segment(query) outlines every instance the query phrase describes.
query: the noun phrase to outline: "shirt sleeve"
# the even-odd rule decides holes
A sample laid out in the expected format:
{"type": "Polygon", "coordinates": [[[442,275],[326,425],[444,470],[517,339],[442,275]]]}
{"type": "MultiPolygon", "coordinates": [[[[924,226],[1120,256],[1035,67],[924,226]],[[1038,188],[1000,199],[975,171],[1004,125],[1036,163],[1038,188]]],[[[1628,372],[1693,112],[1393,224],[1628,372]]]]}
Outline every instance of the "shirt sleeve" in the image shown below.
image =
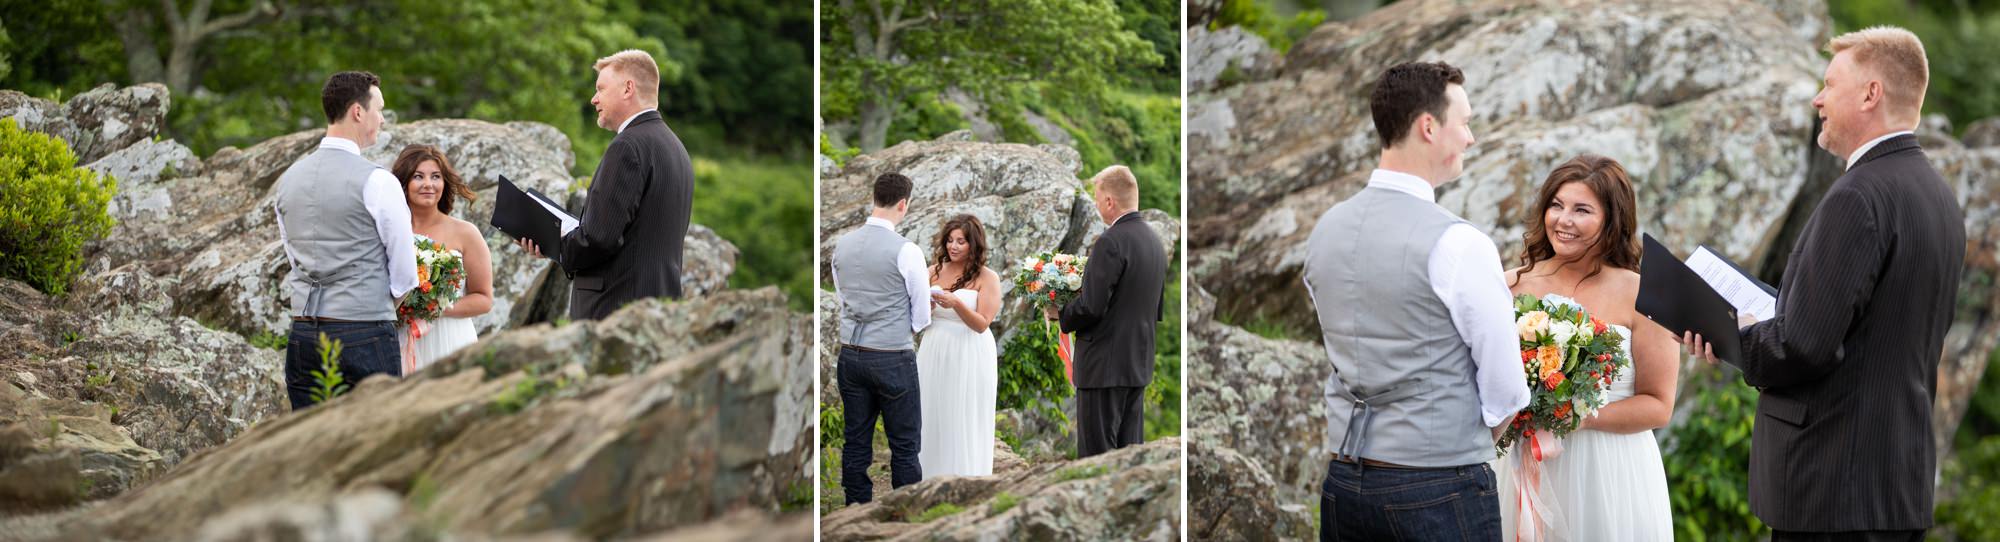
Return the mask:
{"type": "Polygon", "coordinates": [[[1791,386],[1823,379],[1842,364],[1846,354],[1842,346],[1857,316],[1868,305],[1888,251],[1875,214],[1861,194],[1850,189],[1830,192],[1814,212],[1814,217],[1827,216],[1833,219],[1810,221],[1815,230],[1805,232],[1790,265],[1802,270],[1795,276],[1786,277],[1798,284],[1781,292],[1776,316],[1743,329],[1740,336],[1743,360],[1735,362],[1748,385],[1764,387],[1791,386]]]}
{"type": "Polygon", "coordinates": [[[1434,291],[1449,309],[1454,327],[1470,349],[1476,368],[1476,381],[1483,420],[1487,427],[1496,427],[1508,421],[1531,400],[1517,348],[1519,343],[1514,331],[1512,303],[1497,249],[1490,239],[1471,225],[1457,224],[1448,228],[1434,247],[1427,266],[1434,291]]]}
{"type": "Polygon", "coordinates": [[[370,176],[363,193],[364,207],[374,219],[377,231],[385,247],[388,265],[390,293],[392,297],[399,298],[417,285],[416,258],[410,212],[400,184],[390,172],[377,168],[370,176]]]}
{"type": "Polygon", "coordinates": [[[931,323],[931,312],[929,302],[929,280],[921,251],[915,244],[906,242],[899,251],[896,265],[905,279],[911,302],[911,311],[910,320],[913,332],[920,332],[931,323]]]}

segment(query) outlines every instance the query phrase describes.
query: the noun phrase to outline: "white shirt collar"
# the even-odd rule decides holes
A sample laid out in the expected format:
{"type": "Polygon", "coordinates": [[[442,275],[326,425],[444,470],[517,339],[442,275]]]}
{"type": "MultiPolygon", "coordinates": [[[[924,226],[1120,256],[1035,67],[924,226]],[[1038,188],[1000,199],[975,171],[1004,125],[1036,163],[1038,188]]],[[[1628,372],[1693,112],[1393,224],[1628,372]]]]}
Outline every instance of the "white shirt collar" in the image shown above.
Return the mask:
{"type": "Polygon", "coordinates": [[[1913,131],[1908,130],[1904,130],[1883,135],[1872,140],[1859,147],[1849,155],[1845,165],[1845,169],[1851,169],[1855,163],[1874,147],[1888,139],[1902,135],[1913,134],[1913,131]]]}
{"type": "Polygon", "coordinates": [[[346,151],[357,155],[361,155],[360,148],[356,142],[345,138],[334,136],[327,136],[322,139],[320,146],[322,148],[332,148],[346,151]]]}
{"type": "Polygon", "coordinates": [[[1396,171],[1378,168],[1373,170],[1366,186],[1388,189],[1406,193],[1420,198],[1428,202],[1435,203],[1435,190],[1428,181],[1410,174],[1396,171]]]}
{"type": "Polygon", "coordinates": [[[657,108],[648,108],[632,115],[622,122],[617,131],[620,133],[627,127],[639,116],[647,112],[657,111],[657,108]]]}
{"type": "Polygon", "coordinates": [[[895,223],[887,219],[871,216],[866,219],[865,225],[869,225],[881,227],[894,231],[895,229],[895,223]]]}

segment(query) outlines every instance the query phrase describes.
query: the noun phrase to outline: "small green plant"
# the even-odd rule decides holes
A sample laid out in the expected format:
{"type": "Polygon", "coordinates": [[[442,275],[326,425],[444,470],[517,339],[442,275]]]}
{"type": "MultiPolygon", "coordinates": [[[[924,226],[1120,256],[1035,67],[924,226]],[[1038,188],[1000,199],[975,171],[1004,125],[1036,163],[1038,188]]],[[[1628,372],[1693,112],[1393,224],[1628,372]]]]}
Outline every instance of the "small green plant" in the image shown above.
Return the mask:
{"type": "Polygon", "coordinates": [[[812,507],[814,496],[814,489],[811,483],[802,478],[795,481],[788,487],[785,498],[781,501],[780,508],[781,513],[788,513],[807,510],[812,507]]]}
{"type": "Polygon", "coordinates": [[[281,351],[287,348],[289,344],[289,337],[287,333],[275,331],[263,331],[247,337],[247,341],[254,347],[281,351]]]}
{"type": "Polygon", "coordinates": [[[1058,482],[1064,482],[1092,478],[1103,475],[1108,472],[1108,468],[1101,466],[1080,466],[1076,467],[1070,467],[1058,472],[1058,482]]]}
{"type": "Polygon", "coordinates": [[[518,413],[534,403],[537,399],[568,387],[569,379],[559,376],[553,379],[536,378],[530,370],[529,377],[504,390],[495,396],[489,406],[495,413],[510,414],[518,413]]]}
{"type": "Polygon", "coordinates": [[[63,332],[61,338],[61,342],[63,346],[66,346],[77,343],[82,341],[82,335],[77,331],[72,330],[63,332]]]}
{"type": "Polygon", "coordinates": [[[321,361],[320,367],[310,373],[315,383],[308,394],[315,404],[323,403],[347,391],[350,387],[341,372],[338,362],[342,348],[340,340],[330,340],[324,332],[319,334],[318,353],[321,361]]]}
{"type": "Polygon", "coordinates": [[[114,223],[107,206],[116,189],[116,179],[77,166],[76,157],[66,143],[49,135],[22,130],[13,118],[0,119],[0,276],[21,280],[43,292],[53,295],[64,295],[71,281],[83,270],[83,246],[108,234],[114,223]]]}
{"type": "Polygon", "coordinates": [[[989,505],[988,517],[1000,515],[1017,506],[1020,498],[1009,492],[1003,491],[994,498],[989,505]]]}
{"type": "Polygon", "coordinates": [[[914,523],[927,523],[931,521],[956,514],[964,509],[952,503],[946,503],[940,503],[926,510],[910,521],[914,523]]]}
{"type": "Polygon", "coordinates": [[[53,418],[48,418],[48,427],[46,431],[45,436],[48,441],[52,442],[62,433],[62,426],[61,422],[53,418]]]}
{"type": "Polygon", "coordinates": [[[104,372],[87,374],[86,378],[86,386],[93,389],[98,389],[109,385],[112,380],[112,374],[108,371],[104,372]]]}

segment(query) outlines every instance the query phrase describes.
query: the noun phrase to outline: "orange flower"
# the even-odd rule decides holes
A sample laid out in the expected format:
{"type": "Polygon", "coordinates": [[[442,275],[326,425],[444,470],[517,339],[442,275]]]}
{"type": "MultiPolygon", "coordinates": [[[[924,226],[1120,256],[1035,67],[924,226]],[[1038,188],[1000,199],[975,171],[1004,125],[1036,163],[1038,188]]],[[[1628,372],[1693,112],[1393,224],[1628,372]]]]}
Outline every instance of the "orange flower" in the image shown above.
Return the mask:
{"type": "Polygon", "coordinates": [[[1607,328],[1606,323],[1593,317],[1589,320],[1592,326],[1595,334],[1602,334],[1606,332],[1607,328]]]}
{"type": "Polygon", "coordinates": [[[1031,292],[1037,292],[1041,290],[1043,286],[1043,284],[1040,280],[1030,282],[1028,287],[1031,292]]]}
{"type": "Polygon", "coordinates": [[[1559,371],[1563,365],[1562,354],[1562,349],[1552,345],[1543,345],[1538,348],[1537,353],[1537,358],[1542,371],[1545,374],[1551,371],[1559,371]]]}
{"type": "Polygon", "coordinates": [[[426,281],[429,277],[429,266],[418,265],[417,268],[417,277],[419,281],[426,281]]]}
{"type": "Polygon", "coordinates": [[[1559,371],[1547,371],[1542,376],[1544,384],[1549,390],[1553,390],[1565,380],[1564,374],[1559,371]]]}
{"type": "Polygon", "coordinates": [[[1526,365],[1535,358],[1537,354],[1536,350],[1531,349],[1521,351],[1522,362],[1526,365]]]}
{"type": "Polygon", "coordinates": [[[422,292],[429,293],[432,289],[432,284],[427,280],[420,280],[418,287],[422,292]]]}
{"type": "Polygon", "coordinates": [[[1571,412],[1571,403],[1566,402],[1558,405],[1555,409],[1553,413],[1556,418],[1561,419],[1567,419],[1571,412]]]}
{"type": "Polygon", "coordinates": [[[1045,263],[1037,262],[1034,267],[1034,271],[1037,273],[1043,272],[1044,267],[1045,263]]]}

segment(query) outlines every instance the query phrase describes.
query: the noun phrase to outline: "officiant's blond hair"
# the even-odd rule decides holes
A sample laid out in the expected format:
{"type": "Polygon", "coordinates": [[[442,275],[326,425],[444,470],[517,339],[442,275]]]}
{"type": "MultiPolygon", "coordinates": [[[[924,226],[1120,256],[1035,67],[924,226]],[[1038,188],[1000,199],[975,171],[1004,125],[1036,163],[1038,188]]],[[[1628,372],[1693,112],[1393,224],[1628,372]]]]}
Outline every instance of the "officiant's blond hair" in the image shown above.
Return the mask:
{"type": "Polygon", "coordinates": [[[1096,187],[1097,193],[1112,196],[1123,209],[1134,210],[1138,207],[1139,189],[1136,178],[1130,169],[1122,165],[1113,165],[1102,170],[1092,178],[1092,182],[1096,187]]]}
{"type": "Polygon", "coordinates": [[[657,64],[649,53],[635,49],[628,49],[600,59],[593,65],[593,69],[600,71],[609,68],[634,80],[638,97],[645,105],[657,107],[660,81],[660,73],[657,64]]]}
{"type": "Polygon", "coordinates": [[[1890,112],[1903,119],[1914,120],[1919,118],[1928,83],[1928,63],[1924,48],[1919,38],[1908,30],[1891,26],[1875,26],[1841,35],[1830,40],[1826,48],[1832,55],[1852,50],[1854,63],[1874,72],[1883,84],[1890,112]]]}

